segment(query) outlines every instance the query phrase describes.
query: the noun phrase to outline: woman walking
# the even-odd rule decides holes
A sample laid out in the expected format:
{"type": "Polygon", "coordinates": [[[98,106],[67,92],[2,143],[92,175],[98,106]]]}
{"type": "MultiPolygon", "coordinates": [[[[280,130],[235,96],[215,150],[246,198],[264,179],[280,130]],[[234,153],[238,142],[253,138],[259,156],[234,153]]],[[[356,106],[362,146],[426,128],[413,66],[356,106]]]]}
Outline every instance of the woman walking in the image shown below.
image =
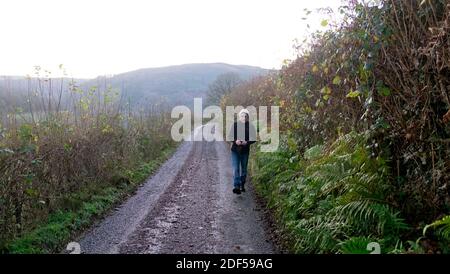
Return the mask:
{"type": "Polygon", "coordinates": [[[246,109],[242,109],[239,113],[239,118],[237,122],[235,122],[229,132],[227,140],[231,145],[231,156],[233,171],[234,180],[233,181],[233,193],[237,194],[241,194],[241,192],[245,192],[245,187],[247,172],[248,158],[249,160],[250,145],[256,142],[256,131],[253,125],[249,121],[249,111],[246,109]]]}

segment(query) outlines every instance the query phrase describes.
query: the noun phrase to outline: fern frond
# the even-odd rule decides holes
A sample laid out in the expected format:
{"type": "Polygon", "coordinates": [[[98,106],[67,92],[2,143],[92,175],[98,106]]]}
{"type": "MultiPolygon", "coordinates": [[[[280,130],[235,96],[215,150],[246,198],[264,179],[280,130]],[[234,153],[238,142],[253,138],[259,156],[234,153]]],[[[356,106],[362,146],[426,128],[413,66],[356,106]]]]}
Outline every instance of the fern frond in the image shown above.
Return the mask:
{"type": "Polygon", "coordinates": [[[436,221],[430,224],[425,226],[423,230],[423,235],[425,236],[428,229],[431,228],[438,228],[437,231],[438,235],[444,238],[445,239],[450,241],[450,215],[448,215],[439,220],[436,221]]]}
{"type": "Polygon", "coordinates": [[[381,236],[387,232],[393,232],[408,228],[403,219],[398,217],[398,213],[392,211],[388,205],[382,204],[365,198],[364,200],[354,201],[344,205],[335,208],[334,218],[336,221],[345,222],[351,224],[356,224],[354,227],[361,233],[365,233],[373,227],[381,236]]]}
{"type": "Polygon", "coordinates": [[[352,237],[338,244],[339,248],[339,252],[345,254],[369,254],[371,251],[367,249],[369,243],[373,242],[377,242],[376,240],[366,237],[352,237]]]}

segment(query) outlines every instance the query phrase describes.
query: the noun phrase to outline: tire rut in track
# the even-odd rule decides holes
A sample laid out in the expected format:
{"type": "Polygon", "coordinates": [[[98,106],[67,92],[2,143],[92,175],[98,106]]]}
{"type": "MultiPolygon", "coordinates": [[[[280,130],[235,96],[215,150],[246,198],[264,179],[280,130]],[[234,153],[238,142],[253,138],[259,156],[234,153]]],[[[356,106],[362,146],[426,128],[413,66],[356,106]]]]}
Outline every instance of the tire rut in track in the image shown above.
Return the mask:
{"type": "Polygon", "coordinates": [[[215,225],[216,221],[218,196],[217,191],[218,178],[217,155],[216,147],[214,142],[195,142],[194,147],[181,170],[174,181],[160,198],[153,209],[144,219],[139,226],[119,248],[119,253],[213,253],[216,245],[217,238],[215,225]]]}

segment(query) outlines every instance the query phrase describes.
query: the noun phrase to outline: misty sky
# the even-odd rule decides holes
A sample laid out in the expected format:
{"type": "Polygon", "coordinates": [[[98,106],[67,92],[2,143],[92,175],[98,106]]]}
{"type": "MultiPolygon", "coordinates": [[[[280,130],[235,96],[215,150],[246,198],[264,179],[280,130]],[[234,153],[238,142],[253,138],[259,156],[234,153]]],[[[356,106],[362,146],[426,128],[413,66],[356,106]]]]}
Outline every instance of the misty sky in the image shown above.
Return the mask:
{"type": "MultiPolygon", "coordinates": [[[[99,75],[114,74],[142,68],[164,66],[188,63],[220,62],[260,66],[266,68],[279,68],[283,60],[295,56],[292,47],[294,38],[302,39],[306,33],[306,21],[302,20],[304,8],[313,9],[330,6],[336,7],[341,4],[341,0],[276,0],[272,1],[256,0],[162,0],[158,1],[116,0],[1,0],[0,5],[0,75],[22,75],[31,74],[35,65],[51,70],[56,77],[58,64],[64,64],[69,76],[78,77],[94,77],[99,75]]],[[[315,14],[309,17],[308,22],[314,28],[319,28],[323,16],[315,14]]]]}

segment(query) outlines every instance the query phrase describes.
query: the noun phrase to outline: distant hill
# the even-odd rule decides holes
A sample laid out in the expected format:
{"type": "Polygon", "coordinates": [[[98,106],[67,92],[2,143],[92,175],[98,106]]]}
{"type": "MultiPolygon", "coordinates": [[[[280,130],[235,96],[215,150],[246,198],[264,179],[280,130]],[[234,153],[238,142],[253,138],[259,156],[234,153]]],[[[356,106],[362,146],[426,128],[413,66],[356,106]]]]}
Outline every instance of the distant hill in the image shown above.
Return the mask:
{"type": "MultiPolygon", "coordinates": [[[[235,73],[245,80],[255,76],[267,74],[269,70],[253,66],[239,65],[233,65],[222,63],[205,63],[203,64],[188,64],[155,68],[148,68],[119,74],[109,77],[98,77],[94,79],[75,79],[77,85],[86,90],[94,86],[98,87],[101,90],[111,87],[121,91],[121,97],[123,101],[129,102],[133,106],[150,104],[164,102],[169,106],[181,104],[191,106],[193,102],[193,97],[202,97],[205,95],[209,85],[220,75],[226,73],[235,73]]],[[[26,108],[27,104],[25,99],[29,91],[37,90],[38,84],[35,78],[27,79],[26,77],[14,76],[0,76],[0,107],[4,108],[8,105],[20,106],[26,108]]],[[[61,85],[61,79],[54,79],[52,85],[54,89],[59,89],[61,85]]],[[[64,90],[68,90],[68,85],[71,79],[64,79],[62,83],[64,90]]],[[[67,98],[65,93],[63,99],[67,98]]]]}
{"type": "Polygon", "coordinates": [[[237,65],[233,65],[222,63],[207,63],[203,64],[188,64],[156,68],[148,68],[119,74],[109,78],[101,77],[85,82],[82,86],[101,86],[109,85],[122,91],[123,97],[129,99],[132,104],[141,103],[149,103],[163,100],[170,105],[179,104],[185,104],[190,105],[195,97],[203,97],[207,91],[208,87],[219,75],[232,72],[237,74],[243,79],[247,79],[259,75],[267,74],[269,70],[253,66],[237,65]]]}

